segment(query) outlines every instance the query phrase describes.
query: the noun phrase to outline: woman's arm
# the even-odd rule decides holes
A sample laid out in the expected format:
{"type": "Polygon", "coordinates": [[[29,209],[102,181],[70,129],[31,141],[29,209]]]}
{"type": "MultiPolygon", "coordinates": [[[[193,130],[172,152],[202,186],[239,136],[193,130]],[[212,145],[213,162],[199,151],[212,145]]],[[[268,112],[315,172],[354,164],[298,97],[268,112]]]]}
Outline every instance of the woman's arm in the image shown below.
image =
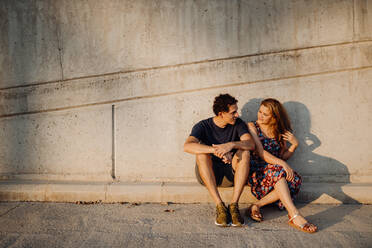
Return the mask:
{"type": "Polygon", "coordinates": [[[287,175],[286,179],[290,181],[293,179],[293,171],[289,165],[283,160],[279,158],[276,157],[270,153],[263,149],[263,147],[257,133],[256,127],[255,127],[254,123],[250,122],[249,121],[248,126],[249,130],[254,141],[256,146],[256,151],[259,156],[266,162],[270,164],[276,164],[281,165],[284,169],[286,171],[287,175]]]}
{"type": "Polygon", "coordinates": [[[287,131],[286,133],[282,135],[284,141],[288,141],[291,145],[287,150],[287,148],[285,144],[285,149],[282,155],[281,156],[283,160],[288,160],[293,154],[296,149],[297,149],[298,145],[299,144],[297,139],[296,138],[291,132],[287,131]]]}

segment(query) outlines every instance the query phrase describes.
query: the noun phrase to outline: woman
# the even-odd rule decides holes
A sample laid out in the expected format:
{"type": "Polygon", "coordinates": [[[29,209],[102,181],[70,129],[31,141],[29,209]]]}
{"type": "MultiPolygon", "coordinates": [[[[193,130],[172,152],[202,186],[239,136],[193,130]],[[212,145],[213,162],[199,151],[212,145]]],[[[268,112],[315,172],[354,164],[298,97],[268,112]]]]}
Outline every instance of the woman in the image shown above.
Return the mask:
{"type": "Polygon", "coordinates": [[[260,208],[271,203],[278,202],[280,208],[284,206],[288,212],[289,222],[290,225],[304,232],[313,233],[317,231],[317,227],[313,224],[308,223],[305,218],[301,216],[298,210],[293,203],[293,198],[299,191],[302,179],[285,161],[291,157],[298,146],[298,142],[296,138],[292,133],[291,125],[286,111],[280,102],[275,99],[269,98],[262,101],[257,116],[257,122],[248,122],[248,127],[256,145],[256,150],[251,157],[251,165],[249,178],[249,182],[252,192],[259,201],[249,207],[246,214],[256,221],[262,221],[263,219],[260,208]],[[287,148],[287,142],[291,145],[287,148]]]}

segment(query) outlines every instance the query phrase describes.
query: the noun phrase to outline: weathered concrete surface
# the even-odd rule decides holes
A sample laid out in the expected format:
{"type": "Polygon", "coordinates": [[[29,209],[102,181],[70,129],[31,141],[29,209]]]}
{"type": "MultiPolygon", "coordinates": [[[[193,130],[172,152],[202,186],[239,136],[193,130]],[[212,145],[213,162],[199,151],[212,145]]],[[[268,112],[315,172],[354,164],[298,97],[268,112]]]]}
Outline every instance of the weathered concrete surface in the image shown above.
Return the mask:
{"type": "MultiPolygon", "coordinates": [[[[34,186],[35,191],[23,191],[26,187],[20,186],[18,191],[12,188],[8,199],[71,201],[103,198],[118,201],[128,198],[165,200],[164,195],[176,201],[193,196],[192,191],[176,188],[157,187],[165,183],[195,183],[194,170],[194,157],[183,152],[182,146],[194,123],[212,115],[211,107],[214,96],[222,92],[232,94],[238,98],[244,121],[254,120],[259,101],[266,97],[275,97],[284,103],[290,114],[300,146],[294,157],[288,162],[304,177],[304,182],[318,186],[314,192],[304,187],[306,201],[335,202],[368,202],[361,192],[367,192],[372,182],[371,126],[372,92],[372,43],[371,22],[372,4],[370,0],[347,0],[229,1],[184,1],[162,0],[149,2],[145,0],[71,1],[15,1],[0,1],[0,86],[0,178],[4,180],[20,180],[17,185],[24,185],[23,180],[57,180],[53,186],[34,186]],[[83,184],[75,190],[67,185],[83,184]],[[89,184],[99,183],[90,192],[89,184]],[[115,185],[116,182],[126,184],[127,188],[115,185]]],[[[196,188],[194,201],[205,198],[205,193],[196,188]]]]}
{"type": "MultiPolygon", "coordinates": [[[[213,202],[206,188],[198,183],[152,183],[140,182],[136,183],[120,182],[109,183],[105,182],[73,182],[24,180],[0,181],[0,201],[40,201],[63,202],[75,202],[79,201],[94,202],[104,202],[108,203],[119,202],[143,202],[162,203],[166,202],[181,203],[202,203],[213,202]]],[[[351,204],[372,204],[372,184],[342,183],[303,183],[301,190],[297,198],[297,202],[325,204],[338,204],[342,203],[351,204]]],[[[244,191],[240,199],[240,203],[253,203],[257,199],[250,193],[250,187],[246,186],[244,191]]],[[[227,202],[231,200],[233,188],[219,188],[222,199],[227,202]]]]}
{"type": "Polygon", "coordinates": [[[357,40],[370,40],[372,37],[372,27],[371,29],[372,23],[372,1],[368,0],[356,0],[354,1],[355,5],[355,35],[357,40]]]}
{"type": "MultiPolygon", "coordinates": [[[[57,1],[45,0],[17,2],[3,0],[0,5],[3,18],[1,22],[2,40],[0,47],[1,54],[5,55],[0,66],[6,69],[0,78],[1,88],[22,85],[32,82],[40,82],[142,68],[148,68],[243,55],[347,42],[353,41],[353,1],[346,0],[306,1],[291,0],[278,2],[274,0],[258,1],[223,0],[213,1],[185,1],[165,0],[148,2],[147,0],[112,0],[104,2],[97,0],[87,2],[83,1],[57,1]],[[24,69],[31,73],[22,73],[24,69]]],[[[367,18],[362,9],[360,16],[361,24],[367,18]]]]}
{"type": "Polygon", "coordinates": [[[61,47],[60,32],[58,26],[59,24],[55,14],[59,8],[50,1],[5,1],[0,1],[0,63],[0,88],[16,86],[17,85],[25,85],[31,82],[40,82],[54,80],[61,80],[63,73],[61,63],[60,51],[61,47]]]}
{"type": "MultiPolygon", "coordinates": [[[[240,228],[219,228],[214,225],[214,214],[215,210],[213,204],[190,204],[186,205],[176,204],[165,205],[155,204],[101,204],[87,205],[47,203],[0,203],[0,247],[168,247],[300,247],[371,247],[372,241],[372,205],[297,205],[303,215],[319,226],[319,232],[315,234],[307,234],[299,232],[286,224],[287,218],[284,212],[279,211],[273,207],[268,207],[263,209],[265,220],[261,223],[255,223],[246,217],[246,227],[240,228]]],[[[248,205],[240,205],[242,212],[246,209],[248,205]]]]}
{"type": "Polygon", "coordinates": [[[301,145],[299,149],[289,163],[309,181],[370,183],[372,173],[370,147],[371,132],[365,132],[367,123],[370,123],[370,115],[366,114],[370,112],[371,107],[370,94],[372,70],[368,69],[355,72],[344,72],[310,76],[299,80],[298,78],[272,81],[249,85],[240,85],[179,94],[154,98],[139,99],[117,104],[118,126],[117,147],[118,151],[126,151],[117,155],[117,177],[124,181],[148,181],[152,180],[167,181],[164,175],[170,175],[169,181],[178,181],[195,180],[193,166],[195,158],[183,152],[183,142],[190,133],[192,125],[199,120],[212,115],[211,105],[214,97],[221,92],[228,92],[238,97],[243,120],[254,120],[258,105],[258,100],[267,97],[274,97],[281,100],[288,109],[301,145]],[[347,126],[353,127],[353,133],[346,130],[347,126]],[[337,111],[336,106],[342,106],[342,110],[337,111]],[[328,88],[332,88],[332,92],[327,92],[328,88]],[[140,167],[142,172],[137,174],[140,167]],[[145,152],[147,156],[141,156],[145,152]],[[365,137],[360,139],[355,137],[365,137]]]}
{"type": "Polygon", "coordinates": [[[148,97],[155,98],[171,94],[175,95],[187,92],[206,90],[212,88],[254,84],[276,80],[285,80],[289,78],[299,78],[316,75],[355,70],[372,67],[372,41],[363,41],[356,43],[349,43],[341,45],[309,48],[296,50],[277,52],[258,55],[249,55],[240,57],[219,59],[218,60],[150,69],[130,72],[114,73],[110,75],[98,76],[39,85],[11,89],[0,91],[3,100],[0,110],[0,116],[5,116],[42,111],[52,111],[57,109],[70,108],[95,104],[113,103],[148,97]]]}
{"type": "Polygon", "coordinates": [[[11,118],[5,118],[1,119],[0,137],[2,137],[0,144],[0,151],[1,163],[0,170],[1,178],[6,179],[16,178],[39,179],[60,179],[67,178],[75,180],[111,180],[112,160],[112,111],[111,106],[103,105],[95,108],[75,109],[71,111],[62,111],[45,114],[41,113],[33,115],[23,115],[11,118]]]}
{"type": "Polygon", "coordinates": [[[288,109],[301,145],[290,163],[309,181],[370,183],[372,173],[370,148],[371,132],[365,132],[371,122],[370,112],[372,105],[370,98],[372,69],[354,70],[276,80],[250,84],[241,84],[162,96],[136,99],[115,103],[115,129],[113,135],[111,103],[75,109],[2,118],[0,124],[3,139],[1,143],[2,165],[1,170],[3,174],[32,174],[43,178],[58,179],[55,175],[67,180],[84,179],[91,180],[95,169],[98,181],[110,178],[112,159],[112,136],[115,136],[115,155],[116,177],[123,181],[159,181],[188,182],[195,181],[193,165],[194,157],[183,152],[182,146],[194,123],[213,114],[211,108],[213,97],[221,92],[228,92],[238,97],[243,120],[254,120],[259,100],[266,97],[275,97],[282,101],[288,109]]]}

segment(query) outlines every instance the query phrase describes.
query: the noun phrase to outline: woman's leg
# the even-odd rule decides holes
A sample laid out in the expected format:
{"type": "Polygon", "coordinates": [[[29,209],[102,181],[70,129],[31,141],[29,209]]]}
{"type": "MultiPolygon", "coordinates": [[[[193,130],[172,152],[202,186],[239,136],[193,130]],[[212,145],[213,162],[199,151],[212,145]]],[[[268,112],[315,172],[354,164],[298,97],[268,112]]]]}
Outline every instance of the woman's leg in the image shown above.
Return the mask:
{"type": "MultiPolygon", "coordinates": [[[[287,182],[285,178],[281,178],[274,186],[275,190],[276,193],[288,212],[289,216],[292,217],[297,214],[299,214],[298,210],[295,206],[293,202],[289,191],[287,182]]],[[[297,215],[299,216],[293,219],[293,223],[297,225],[302,225],[306,223],[307,223],[306,219],[300,215],[297,215]]],[[[312,224],[309,228],[312,231],[314,231],[318,228],[312,224]]]]}
{"type": "Polygon", "coordinates": [[[293,202],[291,198],[287,183],[284,177],[283,176],[274,186],[274,190],[273,190],[268,194],[257,202],[255,204],[258,208],[262,207],[266,205],[274,202],[280,199],[286,208],[290,216],[292,216],[297,213],[298,213],[298,211],[293,202]]]}
{"type": "MultiPolygon", "coordinates": [[[[252,211],[258,210],[262,207],[268,204],[281,200],[281,201],[287,210],[290,217],[292,217],[296,214],[300,214],[298,210],[295,206],[291,197],[286,179],[284,177],[275,183],[274,190],[273,190],[268,194],[257,202],[252,206],[252,211]]],[[[294,219],[293,222],[297,225],[302,225],[308,222],[300,215],[294,219]]],[[[311,231],[316,229],[315,225],[310,227],[311,231]]]]}
{"type": "MultiPolygon", "coordinates": [[[[285,172],[283,168],[281,166],[277,165],[266,164],[265,169],[261,172],[263,176],[262,183],[265,185],[271,185],[274,187],[275,184],[277,179],[281,175],[285,177],[285,172]]],[[[275,202],[279,200],[279,197],[275,191],[275,188],[270,191],[271,192],[266,192],[262,191],[259,195],[264,195],[264,197],[263,197],[252,206],[252,210],[258,210],[262,207],[271,203],[275,202]]]]}
{"type": "Polygon", "coordinates": [[[287,182],[285,178],[283,177],[274,185],[274,189],[278,197],[278,200],[281,200],[283,204],[286,208],[290,216],[294,216],[293,215],[298,213],[298,211],[293,202],[291,197],[287,182]]]}
{"type": "MultiPolygon", "coordinates": [[[[280,201],[279,195],[275,192],[275,186],[273,191],[271,191],[263,197],[257,202],[256,202],[254,207],[259,208],[264,206],[275,202],[280,201]]],[[[291,195],[291,197],[299,192],[300,187],[302,180],[300,176],[297,172],[294,172],[295,176],[292,182],[287,182],[289,191],[291,195]]],[[[268,168],[271,173],[271,174],[275,174],[280,173],[280,175],[283,170],[282,166],[277,165],[268,165],[268,168]]],[[[273,183],[273,187],[276,182],[272,179],[268,180],[273,183]]],[[[267,171],[265,174],[269,174],[267,171]]],[[[284,176],[285,178],[285,173],[284,176]]]]}
{"type": "Polygon", "coordinates": [[[279,197],[275,191],[275,189],[268,194],[262,198],[253,205],[255,205],[259,208],[277,201],[280,200],[279,197]]]}

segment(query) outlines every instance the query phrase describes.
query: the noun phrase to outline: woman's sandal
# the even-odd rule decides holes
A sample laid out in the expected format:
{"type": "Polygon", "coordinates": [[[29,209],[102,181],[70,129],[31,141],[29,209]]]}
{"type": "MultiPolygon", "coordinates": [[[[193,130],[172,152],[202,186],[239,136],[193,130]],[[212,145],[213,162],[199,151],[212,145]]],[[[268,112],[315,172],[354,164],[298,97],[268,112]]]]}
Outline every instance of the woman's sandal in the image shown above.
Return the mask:
{"type": "Polygon", "coordinates": [[[246,214],[248,216],[253,220],[259,222],[263,221],[263,218],[261,212],[256,210],[252,210],[252,207],[256,205],[254,204],[253,204],[247,209],[246,214]]]}
{"type": "Polygon", "coordinates": [[[299,225],[294,223],[293,221],[296,217],[300,216],[299,214],[295,214],[291,219],[288,214],[288,218],[289,218],[288,224],[293,227],[303,232],[310,233],[315,233],[317,231],[317,227],[315,225],[308,222],[304,223],[306,224],[299,225]],[[310,228],[311,227],[314,226],[315,228],[313,232],[310,228]]]}

